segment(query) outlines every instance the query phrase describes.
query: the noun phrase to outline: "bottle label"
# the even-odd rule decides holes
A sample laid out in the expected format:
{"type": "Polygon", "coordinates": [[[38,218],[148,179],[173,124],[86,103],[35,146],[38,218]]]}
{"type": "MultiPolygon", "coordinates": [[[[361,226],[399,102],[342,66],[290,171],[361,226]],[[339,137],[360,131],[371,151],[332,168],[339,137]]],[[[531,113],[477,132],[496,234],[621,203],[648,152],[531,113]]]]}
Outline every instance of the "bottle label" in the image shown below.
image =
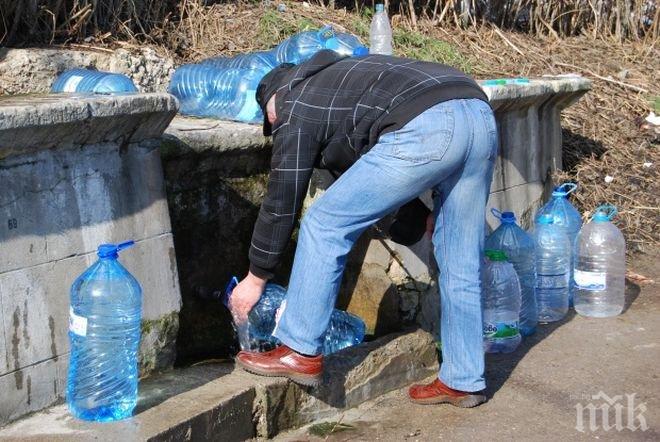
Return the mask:
{"type": "Polygon", "coordinates": [[[483,334],[485,338],[511,338],[519,335],[519,328],[518,321],[513,321],[509,322],[492,323],[484,322],[483,327],[483,334]]]}
{"type": "Polygon", "coordinates": [[[606,289],[606,276],[607,276],[605,272],[591,272],[574,269],[574,278],[577,288],[579,289],[591,291],[601,291],[606,289]]]}
{"type": "Polygon", "coordinates": [[[69,332],[70,331],[75,334],[80,336],[85,337],[87,333],[87,318],[80,316],[75,314],[73,308],[70,306],[69,328],[69,332]]]}
{"type": "Polygon", "coordinates": [[[82,81],[83,77],[78,75],[74,75],[67,80],[63,88],[63,92],[76,92],[78,84],[82,81]]]}
{"type": "Polygon", "coordinates": [[[540,289],[549,289],[564,288],[568,287],[568,280],[569,278],[567,273],[562,274],[554,275],[542,275],[538,274],[536,280],[536,287],[540,289]]]}

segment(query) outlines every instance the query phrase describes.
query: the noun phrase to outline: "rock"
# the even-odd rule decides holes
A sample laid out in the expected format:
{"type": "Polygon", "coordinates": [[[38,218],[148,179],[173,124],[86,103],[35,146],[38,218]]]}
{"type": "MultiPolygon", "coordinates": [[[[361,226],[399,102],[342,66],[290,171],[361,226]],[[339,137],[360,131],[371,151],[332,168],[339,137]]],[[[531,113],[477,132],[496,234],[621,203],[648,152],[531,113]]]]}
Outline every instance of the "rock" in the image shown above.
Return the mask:
{"type": "Polygon", "coordinates": [[[401,322],[397,289],[392,283],[383,267],[376,264],[364,264],[360,266],[348,266],[340,292],[339,308],[343,308],[363,319],[366,325],[367,334],[378,336],[400,329],[401,322]]]}

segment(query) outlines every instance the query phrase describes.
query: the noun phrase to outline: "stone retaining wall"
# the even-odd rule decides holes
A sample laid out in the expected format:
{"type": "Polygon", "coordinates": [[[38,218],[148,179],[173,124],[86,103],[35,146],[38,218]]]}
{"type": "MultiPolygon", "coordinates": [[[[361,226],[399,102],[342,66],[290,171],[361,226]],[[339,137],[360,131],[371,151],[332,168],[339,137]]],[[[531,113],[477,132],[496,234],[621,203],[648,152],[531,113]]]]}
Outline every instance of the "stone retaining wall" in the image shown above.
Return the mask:
{"type": "Polygon", "coordinates": [[[122,254],[121,261],[139,280],[143,289],[143,337],[140,350],[141,373],[171,366],[174,360],[174,341],[177,332],[180,297],[176,260],[165,192],[158,139],[176,112],[176,100],[165,94],[110,96],[71,95],[0,98],[0,265],[0,426],[28,412],[44,408],[63,397],[69,353],[68,330],[69,289],[76,277],[95,261],[95,250],[99,244],[134,239],[136,246],[122,254]]]}

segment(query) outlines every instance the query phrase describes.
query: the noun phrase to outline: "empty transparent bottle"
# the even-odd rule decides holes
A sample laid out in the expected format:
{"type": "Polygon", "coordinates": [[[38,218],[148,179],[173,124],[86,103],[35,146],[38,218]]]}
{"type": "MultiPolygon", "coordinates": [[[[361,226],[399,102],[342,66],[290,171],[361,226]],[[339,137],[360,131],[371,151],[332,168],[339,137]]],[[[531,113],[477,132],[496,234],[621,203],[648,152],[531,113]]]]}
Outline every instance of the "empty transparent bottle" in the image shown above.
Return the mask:
{"type": "Polygon", "coordinates": [[[501,221],[501,225],[486,239],[485,245],[486,249],[502,250],[514,267],[518,276],[520,284],[522,301],[520,315],[520,330],[523,336],[529,336],[535,332],[538,320],[538,314],[535,289],[535,269],[534,242],[533,238],[517,225],[514,212],[501,212],[492,208],[492,214],[501,221]]]}
{"type": "Polygon", "coordinates": [[[568,311],[569,304],[570,246],[570,242],[563,227],[554,223],[553,215],[548,213],[541,216],[537,221],[534,237],[535,242],[536,274],[536,290],[538,313],[538,321],[544,323],[557,321],[562,319],[568,311]]]}
{"type": "Polygon", "coordinates": [[[575,309],[578,314],[591,317],[606,317],[615,316],[623,312],[625,296],[625,242],[624,237],[620,230],[610,221],[617,212],[615,207],[611,205],[603,205],[598,208],[591,221],[583,227],[578,236],[576,250],[576,258],[574,275],[576,284],[575,309]]]}
{"type": "Polygon", "coordinates": [[[178,98],[180,103],[180,112],[185,115],[189,115],[233,120],[251,123],[258,123],[263,121],[263,114],[256,100],[256,90],[263,75],[262,71],[257,70],[230,68],[221,68],[203,64],[192,64],[179,67],[173,74],[169,88],[169,92],[178,98]]]}
{"type": "Polygon", "coordinates": [[[264,75],[277,66],[278,64],[274,51],[260,51],[246,54],[240,54],[233,57],[215,57],[202,61],[201,64],[213,66],[217,68],[231,68],[246,69],[256,71],[262,71],[264,75]]]}
{"type": "Polygon", "coordinates": [[[573,183],[564,183],[553,190],[551,199],[537,212],[536,219],[537,224],[541,216],[548,214],[552,215],[554,225],[559,226],[564,229],[569,241],[569,263],[570,267],[569,304],[572,304],[575,288],[572,274],[573,266],[575,241],[582,224],[582,219],[580,214],[568,199],[569,195],[577,189],[577,185],[573,183]]]}
{"type": "Polygon", "coordinates": [[[275,56],[278,63],[288,63],[299,64],[309,59],[320,50],[327,49],[335,50],[339,48],[339,43],[331,26],[326,26],[319,30],[300,32],[286,39],[275,48],[275,56]]]}
{"type": "MultiPolygon", "coordinates": [[[[279,344],[279,340],[272,335],[276,325],[278,312],[286,296],[286,289],[276,284],[269,283],[258,302],[249,313],[247,322],[242,322],[234,318],[233,325],[238,336],[239,344],[242,350],[255,351],[269,351],[279,344]]],[[[348,347],[356,345],[362,342],[365,336],[365,324],[360,318],[342,310],[334,309],[331,315],[330,323],[324,339],[322,353],[327,355],[348,347]]],[[[238,283],[238,279],[233,277],[225,290],[223,302],[226,307],[230,308],[232,291],[238,283]]]]}
{"type": "Polygon", "coordinates": [[[105,94],[116,93],[138,92],[130,78],[122,74],[85,69],[72,69],[64,72],[57,77],[51,88],[51,92],[55,93],[72,92],[105,94]]]}
{"type": "Polygon", "coordinates": [[[380,3],[375,5],[375,13],[372,19],[370,30],[370,53],[373,54],[392,55],[393,51],[392,46],[392,30],[388,16],[383,4],[380,3]]]}
{"type": "Polygon", "coordinates": [[[93,421],[111,421],[130,417],[137,402],[138,378],[137,353],[140,340],[142,299],[140,284],[118,261],[118,252],[135,244],[131,241],[119,245],[105,244],[98,247],[98,260],[76,279],[71,288],[69,331],[71,353],[67,381],[66,399],[70,413],[81,419],[93,421]]]}
{"type": "Polygon", "coordinates": [[[507,257],[503,251],[487,249],[485,253],[486,257],[481,277],[483,298],[482,303],[482,310],[484,342],[484,350],[489,353],[508,353],[514,351],[521,342],[521,336],[519,330],[519,315],[521,304],[521,295],[519,281],[513,265],[507,261],[507,257]]]}

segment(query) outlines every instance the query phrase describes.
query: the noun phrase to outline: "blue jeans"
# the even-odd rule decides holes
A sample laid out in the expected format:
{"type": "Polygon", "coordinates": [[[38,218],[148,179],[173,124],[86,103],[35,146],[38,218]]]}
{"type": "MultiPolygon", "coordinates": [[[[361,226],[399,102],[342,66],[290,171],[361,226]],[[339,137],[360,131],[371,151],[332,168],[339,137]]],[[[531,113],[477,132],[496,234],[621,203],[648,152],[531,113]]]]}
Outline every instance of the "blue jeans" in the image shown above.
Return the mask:
{"type": "Polygon", "coordinates": [[[323,334],[327,328],[339,289],[348,253],[363,231],[387,214],[432,187],[436,192],[435,210],[436,222],[433,236],[434,252],[440,271],[442,364],[439,377],[447,386],[464,391],[478,391],[485,388],[481,306],[480,267],[485,231],[485,210],[498,146],[496,125],[492,110],[487,103],[474,99],[446,101],[428,109],[399,130],[381,136],[378,143],[348,170],[308,209],[301,223],[294,262],[285,304],[274,335],[291,348],[301,353],[311,355],[321,353],[323,334]]]}

